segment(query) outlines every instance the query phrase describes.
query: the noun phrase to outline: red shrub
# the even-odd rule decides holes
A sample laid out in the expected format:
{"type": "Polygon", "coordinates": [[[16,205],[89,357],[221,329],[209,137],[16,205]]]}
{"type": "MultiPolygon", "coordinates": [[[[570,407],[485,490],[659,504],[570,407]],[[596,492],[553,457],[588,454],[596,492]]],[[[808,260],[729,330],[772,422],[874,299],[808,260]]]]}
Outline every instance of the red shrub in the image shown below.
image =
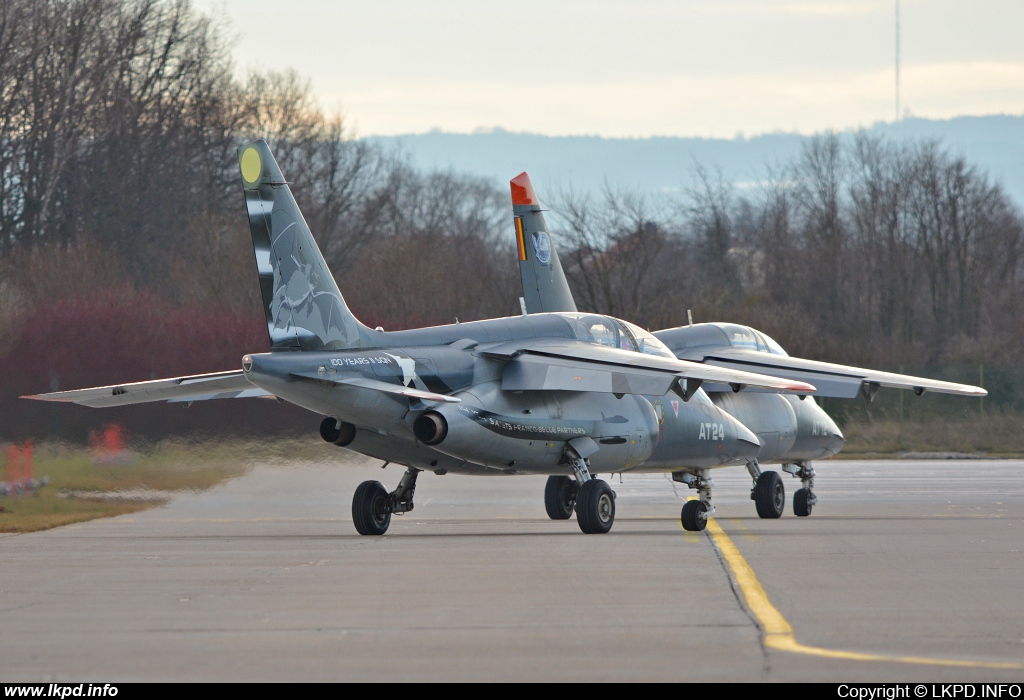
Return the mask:
{"type": "Polygon", "coordinates": [[[17,328],[13,329],[14,345],[1,361],[4,371],[0,379],[0,439],[21,439],[32,436],[47,436],[84,441],[90,431],[115,421],[133,436],[156,439],[167,435],[200,432],[278,432],[306,426],[310,414],[270,401],[253,399],[198,402],[186,413],[180,404],[147,404],[115,409],[88,409],[76,406],[20,400],[17,396],[198,373],[239,369],[244,353],[268,351],[269,345],[264,316],[245,315],[213,309],[177,307],[152,294],[112,290],[101,294],[42,305],[17,328]]]}

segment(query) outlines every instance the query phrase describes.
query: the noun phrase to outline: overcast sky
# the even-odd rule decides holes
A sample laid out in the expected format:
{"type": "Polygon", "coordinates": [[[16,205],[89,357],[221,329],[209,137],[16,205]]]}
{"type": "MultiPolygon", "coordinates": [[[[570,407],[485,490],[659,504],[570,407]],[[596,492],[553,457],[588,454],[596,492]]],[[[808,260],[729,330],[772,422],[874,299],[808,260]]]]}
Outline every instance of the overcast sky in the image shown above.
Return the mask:
{"type": "MultiPolygon", "coordinates": [[[[235,55],[240,71],[256,66],[269,69],[294,68],[310,79],[324,107],[341,109],[360,135],[419,133],[434,129],[463,132],[494,127],[552,135],[650,136],[657,135],[729,137],[779,131],[813,132],[862,126],[895,118],[895,1],[847,0],[799,2],[772,0],[517,0],[498,3],[484,0],[193,0],[197,6],[227,19],[237,40],[235,55]]],[[[934,118],[1024,111],[1024,4],[1021,0],[901,0],[901,106],[913,115],[934,118]]]]}

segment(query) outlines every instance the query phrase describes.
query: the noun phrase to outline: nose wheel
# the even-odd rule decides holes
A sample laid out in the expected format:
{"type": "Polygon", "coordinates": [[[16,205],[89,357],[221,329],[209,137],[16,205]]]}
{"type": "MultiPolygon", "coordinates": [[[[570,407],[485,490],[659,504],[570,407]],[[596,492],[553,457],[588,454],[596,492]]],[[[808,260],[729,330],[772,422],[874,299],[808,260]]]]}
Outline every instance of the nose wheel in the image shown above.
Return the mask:
{"type": "Polygon", "coordinates": [[[811,515],[812,509],[817,502],[817,498],[813,491],[815,471],[809,462],[801,462],[794,464],[783,464],[783,470],[800,479],[803,487],[795,492],[793,502],[794,514],[799,517],[806,517],[811,515]]]}
{"type": "Polygon", "coordinates": [[[698,499],[687,501],[682,508],[680,519],[682,527],[688,531],[703,531],[707,525],[707,520],[715,514],[715,509],[712,503],[712,492],[714,483],[709,477],[709,469],[695,469],[681,472],[675,472],[671,475],[674,481],[685,483],[689,488],[698,490],[698,499]]]}
{"type": "Polygon", "coordinates": [[[805,517],[810,515],[813,507],[810,502],[811,492],[807,489],[801,488],[795,492],[793,502],[794,510],[794,514],[801,517],[805,517]]]}
{"type": "Polygon", "coordinates": [[[701,531],[705,529],[707,521],[706,510],[706,506],[699,500],[686,501],[681,512],[681,523],[684,529],[688,531],[701,531]]]}

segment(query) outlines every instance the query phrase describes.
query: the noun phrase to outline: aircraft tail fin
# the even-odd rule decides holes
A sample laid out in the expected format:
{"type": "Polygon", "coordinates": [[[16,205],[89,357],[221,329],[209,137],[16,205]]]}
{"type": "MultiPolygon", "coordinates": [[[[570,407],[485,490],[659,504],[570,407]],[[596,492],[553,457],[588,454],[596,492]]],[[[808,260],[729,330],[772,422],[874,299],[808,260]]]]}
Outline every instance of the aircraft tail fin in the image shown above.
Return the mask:
{"type": "Polygon", "coordinates": [[[348,308],[328,267],[297,205],[288,185],[266,141],[258,140],[238,148],[239,162],[267,324],[273,350],[314,350],[355,348],[368,345],[369,329],[359,322],[348,308]]]}
{"type": "Polygon", "coordinates": [[[518,254],[526,313],[555,312],[576,312],[577,308],[569,288],[554,245],[548,233],[545,220],[528,174],[524,172],[510,181],[518,254]]]}

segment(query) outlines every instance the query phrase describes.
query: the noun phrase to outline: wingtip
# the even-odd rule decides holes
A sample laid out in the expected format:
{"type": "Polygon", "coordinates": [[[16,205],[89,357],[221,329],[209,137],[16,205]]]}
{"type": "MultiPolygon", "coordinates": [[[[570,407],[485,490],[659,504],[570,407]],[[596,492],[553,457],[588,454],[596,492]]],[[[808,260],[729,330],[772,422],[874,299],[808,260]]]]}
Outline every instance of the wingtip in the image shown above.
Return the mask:
{"type": "Polygon", "coordinates": [[[531,180],[526,172],[522,172],[510,181],[512,201],[513,205],[534,205],[540,203],[535,193],[531,180]]]}

